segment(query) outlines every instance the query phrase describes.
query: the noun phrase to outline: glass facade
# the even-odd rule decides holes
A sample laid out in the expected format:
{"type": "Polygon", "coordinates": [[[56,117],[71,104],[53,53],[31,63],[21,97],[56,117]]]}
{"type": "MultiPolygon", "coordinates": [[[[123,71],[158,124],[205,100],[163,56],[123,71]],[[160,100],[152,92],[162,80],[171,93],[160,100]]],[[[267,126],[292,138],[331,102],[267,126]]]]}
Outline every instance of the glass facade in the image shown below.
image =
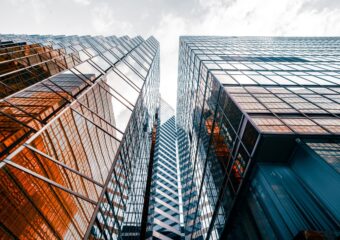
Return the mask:
{"type": "Polygon", "coordinates": [[[297,237],[315,236],[330,239],[340,234],[340,196],[337,190],[340,185],[338,144],[340,135],[340,66],[339,62],[340,46],[340,38],[218,37],[202,37],[188,36],[180,38],[177,110],[178,138],[178,152],[181,173],[185,235],[186,239],[290,239],[297,237]]]}
{"type": "Polygon", "coordinates": [[[145,171],[149,163],[152,127],[154,122],[158,98],[159,78],[159,45],[156,39],[151,37],[146,40],[140,37],[117,37],[14,35],[0,35],[0,92],[1,96],[0,117],[0,193],[0,239],[115,239],[127,232],[137,236],[136,226],[140,226],[146,183],[145,171]]]}
{"type": "Polygon", "coordinates": [[[181,231],[180,212],[179,179],[179,172],[177,158],[177,139],[175,117],[173,108],[171,106],[161,99],[158,114],[158,122],[157,127],[155,149],[153,157],[152,184],[151,182],[150,200],[148,214],[148,220],[147,239],[181,239],[182,234],[181,231]]]}

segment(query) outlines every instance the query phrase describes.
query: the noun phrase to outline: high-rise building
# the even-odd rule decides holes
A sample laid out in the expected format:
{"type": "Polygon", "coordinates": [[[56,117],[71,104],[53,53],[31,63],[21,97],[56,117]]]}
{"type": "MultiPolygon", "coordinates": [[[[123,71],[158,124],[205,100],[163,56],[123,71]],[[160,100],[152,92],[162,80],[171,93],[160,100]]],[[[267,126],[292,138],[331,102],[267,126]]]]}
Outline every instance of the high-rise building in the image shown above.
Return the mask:
{"type": "Polygon", "coordinates": [[[159,44],[155,38],[151,37],[146,40],[140,37],[117,37],[14,35],[0,35],[0,95],[1,99],[0,120],[0,239],[115,239],[127,232],[136,237],[140,234],[148,169],[149,165],[152,134],[159,95],[159,44]]]}
{"type": "Polygon", "coordinates": [[[178,151],[182,187],[185,239],[334,239],[340,235],[340,48],[340,38],[219,37],[200,37],[188,36],[180,38],[177,110],[178,138],[178,151]]]}
{"type": "Polygon", "coordinates": [[[177,158],[177,140],[175,116],[173,108],[161,98],[158,114],[154,153],[153,158],[152,177],[151,181],[150,194],[149,210],[148,214],[147,239],[161,239],[165,240],[172,239],[182,239],[180,216],[181,211],[180,207],[179,184],[179,172],[177,158]]]}

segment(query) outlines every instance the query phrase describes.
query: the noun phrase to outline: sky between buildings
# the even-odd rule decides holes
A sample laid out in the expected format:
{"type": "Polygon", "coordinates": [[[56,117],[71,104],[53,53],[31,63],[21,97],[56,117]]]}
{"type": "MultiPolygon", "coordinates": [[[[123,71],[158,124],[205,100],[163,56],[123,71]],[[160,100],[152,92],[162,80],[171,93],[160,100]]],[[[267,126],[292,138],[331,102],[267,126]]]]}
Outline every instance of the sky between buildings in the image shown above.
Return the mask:
{"type": "Polygon", "coordinates": [[[145,37],[153,35],[161,42],[161,85],[160,89],[162,97],[174,107],[176,104],[177,72],[179,36],[184,35],[213,35],[236,36],[340,36],[340,0],[0,0],[0,33],[8,33],[84,35],[128,35],[132,37],[138,35],[145,37]]]}

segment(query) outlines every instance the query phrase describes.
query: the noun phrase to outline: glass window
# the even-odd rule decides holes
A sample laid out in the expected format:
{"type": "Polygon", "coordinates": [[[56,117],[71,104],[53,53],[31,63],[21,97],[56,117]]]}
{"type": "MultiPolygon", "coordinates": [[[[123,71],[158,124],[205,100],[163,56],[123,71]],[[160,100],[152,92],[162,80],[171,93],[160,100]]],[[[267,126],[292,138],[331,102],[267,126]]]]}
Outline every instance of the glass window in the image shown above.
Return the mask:
{"type": "Polygon", "coordinates": [[[238,84],[231,76],[224,74],[217,74],[219,75],[214,75],[215,78],[222,84],[238,84]]]}
{"type": "Polygon", "coordinates": [[[91,61],[95,63],[98,66],[104,71],[106,71],[112,66],[100,56],[97,56],[91,59],[91,61]]]}
{"type": "Polygon", "coordinates": [[[271,76],[267,76],[271,79],[279,84],[284,85],[296,85],[296,84],[292,82],[281,76],[275,75],[271,76]]]}
{"type": "Polygon", "coordinates": [[[128,66],[123,62],[119,62],[116,66],[117,66],[117,70],[122,74],[129,80],[139,88],[142,88],[144,82],[142,78],[137,74],[128,66]]]}
{"type": "Polygon", "coordinates": [[[249,154],[251,154],[253,150],[257,139],[259,134],[258,133],[254,126],[248,121],[245,128],[242,138],[242,141],[246,148],[249,154]]]}
{"type": "Polygon", "coordinates": [[[319,78],[315,76],[303,76],[303,78],[307,79],[317,84],[322,85],[334,85],[334,83],[332,82],[326,81],[319,78]]]}
{"type": "Polygon", "coordinates": [[[247,76],[245,75],[232,75],[232,76],[238,83],[243,84],[257,84],[254,81],[247,76]]]}
{"type": "Polygon", "coordinates": [[[307,85],[315,85],[315,83],[302,78],[298,76],[286,76],[286,78],[287,78],[294,82],[298,84],[307,85]]]}
{"type": "Polygon", "coordinates": [[[85,62],[75,67],[76,70],[79,70],[74,72],[79,76],[84,79],[88,79],[92,81],[94,81],[97,77],[101,75],[100,71],[93,66],[88,62],[85,62]],[[77,74],[77,73],[81,73],[82,75],[77,74]]]}
{"type": "Polygon", "coordinates": [[[106,51],[103,55],[113,64],[115,64],[116,63],[118,59],[111,53],[108,51],[106,51]]]}
{"type": "Polygon", "coordinates": [[[266,77],[262,75],[250,75],[251,78],[260,84],[269,85],[276,85],[276,83],[270,80],[266,77]]]}
{"type": "Polygon", "coordinates": [[[110,71],[107,75],[106,78],[106,82],[110,87],[116,91],[127,100],[128,100],[128,102],[134,105],[139,95],[139,92],[133,87],[114,71],[110,71]]]}

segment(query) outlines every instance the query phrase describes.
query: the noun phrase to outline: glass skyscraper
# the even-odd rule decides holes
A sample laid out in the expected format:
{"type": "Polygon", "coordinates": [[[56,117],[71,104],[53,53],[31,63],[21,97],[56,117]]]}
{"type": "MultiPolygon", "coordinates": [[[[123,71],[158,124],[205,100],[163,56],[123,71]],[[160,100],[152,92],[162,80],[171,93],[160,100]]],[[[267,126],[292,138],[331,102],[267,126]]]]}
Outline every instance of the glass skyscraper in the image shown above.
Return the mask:
{"type": "Polygon", "coordinates": [[[173,108],[161,98],[158,111],[158,115],[155,148],[153,158],[152,179],[150,191],[150,200],[149,204],[147,238],[154,239],[181,239],[180,206],[179,185],[179,173],[176,150],[177,140],[175,116],[173,108]]]}
{"type": "Polygon", "coordinates": [[[180,38],[177,111],[159,97],[159,43],[155,38],[129,37],[26,35],[7,34],[0,37],[0,239],[165,239],[340,239],[340,38],[204,37],[187,36],[180,38]]]}
{"type": "Polygon", "coordinates": [[[140,37],[117,37],[14,35],[0,35],[0,92],[1,96],[0,119],[0,239],[115,239],[126,234],[138,237],[143,214],[144,196],[147,181],[146,174],[150,158],[151,138],[159,95],[159,44],[155,38],[151,37],[146,40],[140,37]]]}
{"type": "Polygon", "coordinates": [[[178,150],[182,187],[185,239],[334,239],[340,235],[340,65],[340,38],[219,37],[202,37],[189,36],[180,38],[177,113],[178,150]]]}

